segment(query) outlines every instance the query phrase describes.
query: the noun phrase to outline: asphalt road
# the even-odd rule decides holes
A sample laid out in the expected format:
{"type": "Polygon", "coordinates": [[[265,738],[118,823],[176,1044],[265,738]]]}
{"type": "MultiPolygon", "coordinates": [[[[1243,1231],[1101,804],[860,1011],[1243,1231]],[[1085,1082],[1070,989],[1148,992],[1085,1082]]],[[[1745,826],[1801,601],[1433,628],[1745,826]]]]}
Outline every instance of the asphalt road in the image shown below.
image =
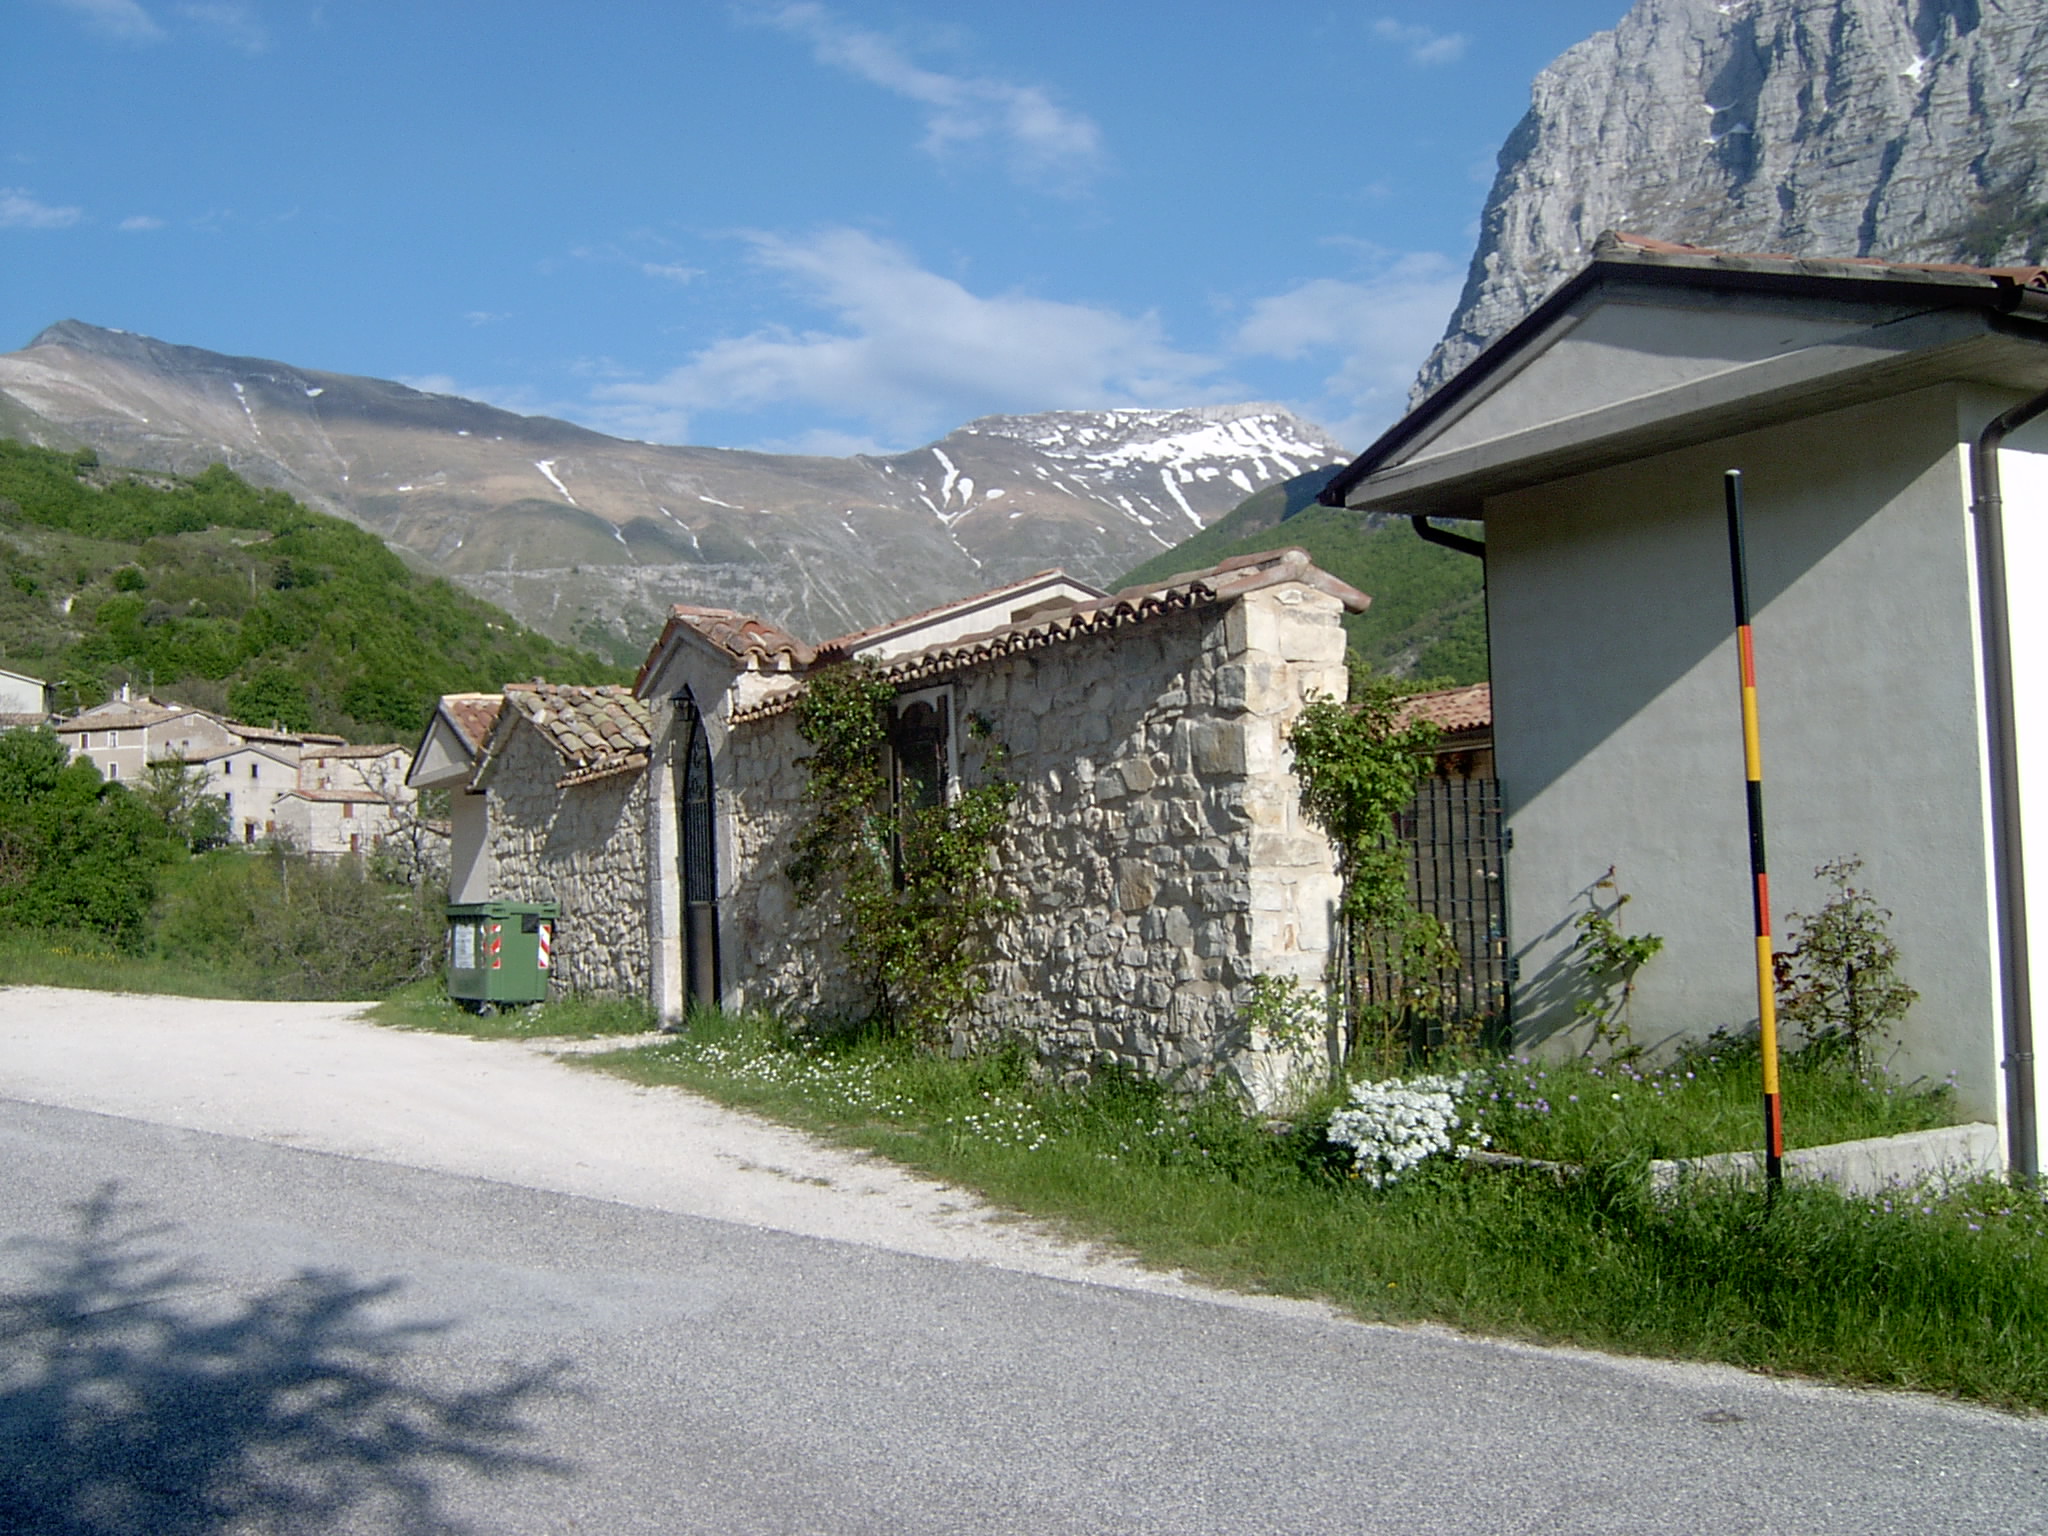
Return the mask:
{"type": "Polygon", "coordinates": [[[951,1259],[8,1097],[0,1074],[0,1531],[181,1534],[240,1531],[1283,1533],[2008,1532],[2048,1530],[2048,1425],[1938,1402],[1380,1327],[951,1259]]]}

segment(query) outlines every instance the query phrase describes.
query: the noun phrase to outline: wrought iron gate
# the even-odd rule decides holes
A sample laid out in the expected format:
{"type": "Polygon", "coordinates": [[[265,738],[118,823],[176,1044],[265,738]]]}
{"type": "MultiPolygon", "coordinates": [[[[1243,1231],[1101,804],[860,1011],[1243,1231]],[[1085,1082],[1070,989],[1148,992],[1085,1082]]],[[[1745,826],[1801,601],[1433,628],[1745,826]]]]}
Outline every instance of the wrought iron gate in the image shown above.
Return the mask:
{"type": "Polygon", "coordinates": [[[1444,1026],[1490,1041],[1504,1041],[1511,1028],[1510,968],[1505,905],[1505,862],[1508,851],[1499,781],[1490,779],[1432,778],[1423,781],[1413,801],[1395,819],[1396,832],[1407,851],[1409,897],[1417,911],[1446,925],[1457,962],[1419,977],[1401,975],[1398,954],[1385,935],[1354,932],[1351,937],[1354,1010],[1364,1005],[1404,1013],[1412,1047],[1426,1049],[1440,1043],[1444,1026]]]}

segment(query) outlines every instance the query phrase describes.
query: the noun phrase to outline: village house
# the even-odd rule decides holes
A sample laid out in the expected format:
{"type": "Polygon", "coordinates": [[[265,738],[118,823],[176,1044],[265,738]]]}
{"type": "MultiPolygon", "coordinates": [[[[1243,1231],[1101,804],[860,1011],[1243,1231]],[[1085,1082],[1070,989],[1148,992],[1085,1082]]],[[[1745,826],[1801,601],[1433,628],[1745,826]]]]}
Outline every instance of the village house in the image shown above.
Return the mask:
{"type": "Polygon", "coordinates": [[[34,727],[47,723],[51,712],[51,690],[49,684],[36,677],[0,669],[0,729],[34,727]]]}
{"type": "Polygon", "coordinates": [[[680,1023],[691,1000],[819,1018],[862,1006],[825,909],[800,905],[787,872],[806,811],[805,743],[793,707],[807,673],[836,661],[864,657],[895,690],[887,764],[897,792],[944,794],[997,770],[1019,787],[998,855],[997,881],[1017,912],[998,926],[986,993],[955,1041],[960,1049],[1023,1035],[1049,1065],[1069,1070],[1109,1062],[1192,1085],[1229,1072],[1264,1104],[1288,1086],[1298,1047],[1249,1038],[1241,1011],[1260,975],[1320,984],[1331,952],[1338,885],[1328,842],[1303,819],[1283,742],[1308,698],[1345,696],[1343,617],[1370,601],[1288,548],[1112,595],[1053,571],[814,646],[757,617],[714,607],[676,606],[631,690],[529,684],[439,700],[412,759],[411,786],[450,791],[454,837],[453,900],[557,901],[555,982],[567,990],[645,996],[667,1023],[680,1023]]]}
{"type": "Polygon", "coordinates": [[[1513,846],[1506,866],[1518,1033],[1524,1044],[1582,1045],[1574,1007],[1591,985],[1573,948],[1576,916],[1625,892],[1624,927],[1663,936],[1664,949],[1638,973],[1631,1010],[1636,1040],[1654,1046],[1756,1021],[1754,943],[1724,472],[1743,474],[1775,934],[1826,898],[1809,875],[1823,861],[1859,856],[1920,999],[1900,1029],[1890,1067],[1908,1078],[1953,1079],[1964,1115],[2002,1124],[2015,1168],[2038,1167],[2040,1063],[2032,1038],[2048,954],[2048,609],[2020,600],[2048,570],[2048,272],[1741,256],[1610,234],[1579,274],[1340,473],[1323,494],[1331,506],[1484,524],[1495,755],[1513,846]]]}
{"type": "Polygon", "coordinates": [[[998,770],[1019,789],[998,854],[997,884],[1016,912],[997,927],[986,992],[955,1040],[958,1049],[1021,1034],[1049,1065],[1071,1069],[1112,1061],[1139,1073],[1194,1084],[1227,1071],[1263,1103],[1277,1098],[1294,1063],[1246,1035],[1242,1008],[1260,975],[1320,983],[1331,951],[1338,886],[1328,842],[1303,819],[1283,737],[1308,698],[1345,696],[1343,617],[1370,599],[1313,566],[1301,550],[1278,550],[1108,596],[1053,573],[814,648],[757,619],[723,610],[677,607],[635,684],[654,726],[648,812],[650,997],[664,1019],[679,1020],[690,997],[817,1018],[860,1007],[856,986],[839,968],[828,913],[799,904],[787,870],[806,811],[803,739],[792,707],[805,672],[844,657],[866,655],[898,693],[891,720],[891,778],[899,793],[939,793],[998,770]]]}
{"type": "Polygon", "coordinates": [[[364,853],[386,838],[412,809],[415,794],[406,784],[410,758],[398,744],[352,747],[341,736],[255,727],[192,707],[124,696],[57,723],[56,733],[74,759],[89,759],[108,780],[139,784],[151,763],[178,761],[204,771],[203,793],[224,799],[230,840],[249,845],[280,836],[301,851],[323,856],[364,853]]]}
{"type": "Polygon", "coordinates": [[[205,711],[146,698],[130,698],[124,686],[121,696],[59,722],[54,730],[74,761],[82,757],[92,762],[106,780],[134,783],[142,779],[148,763],[173,758],[197,762],[241,746],[243,739],[229,723],[205,711]]]}
{"type": "Polygon", "coordinates": [[[415,790],[447,790],[451,801],[451,901],[553,902],[560,908],[553,939],[552,979],[561,990],[597,996],[647,995],[646,830],[651,740],[648,711],[630,690],[615,686],[556,685],[538,682],[508,685],[501,695],[454,694],[439,701],[414,756],[408,783],[415,790]]]}

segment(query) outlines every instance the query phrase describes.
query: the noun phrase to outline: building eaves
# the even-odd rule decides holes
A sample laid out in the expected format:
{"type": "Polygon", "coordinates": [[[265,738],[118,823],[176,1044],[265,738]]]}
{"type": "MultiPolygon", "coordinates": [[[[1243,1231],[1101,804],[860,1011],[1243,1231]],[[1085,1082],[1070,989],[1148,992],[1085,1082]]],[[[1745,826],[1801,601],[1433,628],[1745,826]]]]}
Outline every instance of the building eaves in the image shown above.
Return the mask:
{"type": "MultiPolygon", "coordinates": [[[[2048,321],[2048,267],[1897,263],[1868,258],[1821,258],[1726,252],[1611,231],[1599,237],[1585,266],[1333,477],[1316,498],[1324,506],[1474,516],[1477,496],[1513,487],[1512,476],[1488,485],[1481,463],[1472,486],[1461,488],[1458,505],[1429,505],[1420,471],[1408,505],[1394,489],[1376,483],[1372,497],[1353,503],[1352,496],[1368,479],[1401,468],[1404,453],[1520,358],[1592,291],[1612,283],[1915,305],[1929,311],[1890,329],[1887,339],[1901,355],[1917,344],[1949,348],[1956,361],[1971,343],[2017,331],[2032,340],[2048,340],[2048,331],[2004,321],[2008,315],[2048,321]]],[[[1781,417],[1787,401],[1769,398],[1777,373],[1789,395],[1804,381],[1793,376],[1823,365],[1827,348],[1810,348],[1694,384],[1703,417],[1719,402],[1714,397],[1742,389],[1754,404],[1754,421],[1729,418],[1729,430],[1743,430],[1781,417]]],[[[1607,425],[1625,427],[1630,403],[1613,408],[1613,424],[1582,418],[1554,427],[1555,445],[1515,439],[1495,445],[1495,457],[1522,465],[1528,473],[1571,474],[1580,468],[1562,438],[1592,439],[1607,425]]],[[[1659,451],[1689,439],[1682,430],[1643,430],[1634,442],[1614,437],[1616,447],[1633,453],[1659,451]]],[[[1884,384],[1881,375],[1871,372],[1862,380],[1866,390],[1884,384]]],[[[1920,373],[1936,362],[1923,358],[1920,373]]]]}

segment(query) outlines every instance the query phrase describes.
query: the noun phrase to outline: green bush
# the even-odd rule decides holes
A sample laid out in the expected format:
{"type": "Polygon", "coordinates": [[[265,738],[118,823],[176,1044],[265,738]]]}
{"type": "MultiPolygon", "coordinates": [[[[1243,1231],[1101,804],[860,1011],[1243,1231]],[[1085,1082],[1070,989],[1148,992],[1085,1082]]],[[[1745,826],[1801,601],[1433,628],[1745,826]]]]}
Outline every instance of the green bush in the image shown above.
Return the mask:
{"type": "Polygon", "coordinates": [[[104,783],[90,761],[67,763],[65,750],[49,730],[0,732],[0,921],[30,929],[76,929],[104,934],[123,946],[139,942],[161,869],[177,855],[179,844],[157,815],[120,785],[104,783]]]}
{"type": "Polygon", "coordinates": [[[381,879],[356,859],[320,860],[275,850],[253,854],[228,848],[195,858],[177,870],[165,893],[152,934],[152,947],[162,957],[202,964],[239,979],[246,995],[301,999],[377,997],[430,973],[437,961],[444,931],[439,899],[381,879]]]}

